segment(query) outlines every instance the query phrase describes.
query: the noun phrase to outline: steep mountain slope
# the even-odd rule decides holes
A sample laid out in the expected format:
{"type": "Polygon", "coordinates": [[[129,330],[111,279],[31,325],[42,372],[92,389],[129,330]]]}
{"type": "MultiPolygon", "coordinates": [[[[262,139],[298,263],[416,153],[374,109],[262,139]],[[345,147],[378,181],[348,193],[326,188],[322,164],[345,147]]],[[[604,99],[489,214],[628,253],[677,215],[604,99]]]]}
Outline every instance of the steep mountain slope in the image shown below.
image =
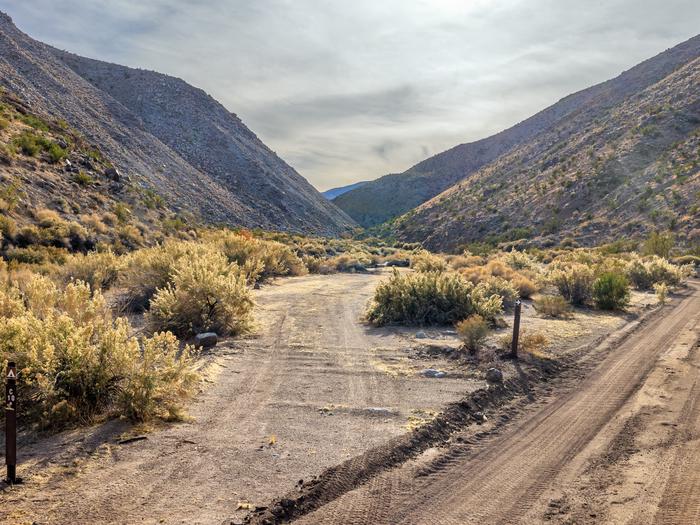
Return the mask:
{"type": "Polygon", "coordinates": [[[147,71],[137,70],[83,58],[60,51],[32,39],[18,30],[7,15],[0,14],[0,83],[32,107],[33,111],[64,120],[101,148],[115,164],[136,182],[159,193],[174,210],[192,213],[206,221],[319,234],[336,235],[349,229],[353,222],[319,194],[308,182],[263,144],[240,120],[203,92],[178,79],[147,71]]]}
{"type": "Polygon", "coordinates": [[[585,122],[591,122],[627,97],[643,90],[657,82],[679,67],[698,56],[700,52],[700,35],[633,67],[615,78],[566,97],[560,101],[530,118],[498,134],[472,143],[462,144],[419,163],[403,173],[387,175],[336,198],[332,201],[363,226],[374,226],[408,211],[428,200],[518,146],[551,129],[564,119],[579,112],[586,114],[585,122]]]}
{"type": "Polygon", "coordinates": [[[167,235],[188,237],[189,226],[165,207],[164,200],[154,192],[146,190],[115,169],[109,158],[63,121],[49,120],[34,114],[29,106],[12,94],[0,87],[0,254],[4,259],[25,262],[44,262],[54,258],[59,261],[65,257],[65,252],[55,248],[81,252],[107,247],[119,253],[161,240],[167,235]]]}
{"type": "Polygon", "coordinates": [[[328,199],[331,200],[343,194],[358,188],[368,183],[368,181],[362,181],[356,183],[345,186],[333,188],[322,192],[323,196],[328,199]]]}
{"type": "Polygon", "coordinates": [[[395,234],[403,240],[420,241],[433,248],[455,249],[467,243],[480,240],[505,241],[539,237],[537,244],[547,244],[571,236],[578,242],[590,244],[611,240],[639,237],[654,229],[672,229],[682,239],[700,243],[700,56],[646,89],[603,111],[590,112],[587,107],[571,114],[534,139],[515,148],[425,204],[397,219],[393,226],[395,234]]]}

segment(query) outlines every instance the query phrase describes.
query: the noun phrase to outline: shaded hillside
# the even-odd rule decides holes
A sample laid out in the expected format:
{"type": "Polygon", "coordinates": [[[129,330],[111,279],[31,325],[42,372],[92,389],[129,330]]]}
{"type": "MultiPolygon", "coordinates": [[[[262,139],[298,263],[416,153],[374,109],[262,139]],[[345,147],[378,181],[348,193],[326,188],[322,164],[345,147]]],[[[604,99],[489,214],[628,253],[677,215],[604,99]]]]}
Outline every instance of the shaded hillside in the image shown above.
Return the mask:
{"type": "Polygon", "coordinates": [[[550,130],[564,119],[582,112],[585,117],[578,116],[582,121],[591,122],[630,95],[642,91],[700,54],[700,35],[643,62],[613,79],[571,95],[530,118],[496,135],[471,143],[460,145],[421,162],[403,173],[387,175],[336,198],[333,202],[363,226],[374,226],[413,209],[516,147],[533,139],[539,134],[550,130]]]}
{"type": "Polygon", "coordinates": [[[640,237],[655,229],[671,229],[682,239],[700,243],[700,58],[696,58],[652,86],[591,118],[591,111],[581,110],[563,119],[549,130],[484,167],[427,203],[397,219],[393,226],[395,235],[404,240],[419,241],[432,248],[456,249],[465,244],[486,239],[495,242],[537,238],[540,245],[570,237],[581,243],[592,244],[611,240],[640,237]]]}
{"type": "Polygon", "coordinates": [[[356,183],[345,186],[333,188],[322,192],[323,196],[328,199],[331,200],[343,194],[358,188],[368,183],[368,181],[362,181],[356,183]]]}
{"type": "Polygon", "coordinates": [[[173,210],[192,213],[206,221],[275,229],[334,235],[347,231],[353,222],[325,199],[309,183],[268,148],[236,117],[203,92],[178,79],[152,72],[133,69],[83,58],[62,52],[34,40],[19,31],[6,15],[0,15],[0,83],[16,94],[37,113],[64,120],[84,135],[88,141],[99,145],[115,164],[138,184],[159,193],[173,210]]]}

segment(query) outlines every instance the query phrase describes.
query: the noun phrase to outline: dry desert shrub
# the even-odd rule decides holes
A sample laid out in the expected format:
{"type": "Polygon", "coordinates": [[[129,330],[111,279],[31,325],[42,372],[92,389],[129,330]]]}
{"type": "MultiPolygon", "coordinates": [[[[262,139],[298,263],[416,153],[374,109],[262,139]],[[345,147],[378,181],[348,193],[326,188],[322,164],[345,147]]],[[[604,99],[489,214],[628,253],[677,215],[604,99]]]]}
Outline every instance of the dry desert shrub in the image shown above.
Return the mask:
{"type": "Polygon", "coordinates": [[[534,306],[537,311],[543,315],[555,318],[568,318],[571,314],[571,306],[563,296],[559,295],[544,295],[534,299],[534,306]]]}
{"type": "Polygon", "coordinates": [[[160,335],[140,341],[131,335],[132,330],[126,318],[113,319],[99,290],[92,291],[88,284],[78,281],[59,288],[48,278],[37,275],[11,276],[5,270],[0,288],[0,361],[3,365],[10,360],[17,362],[19,373],[19,387],[31,403],[27,405],[27,420],[38,422],[44,428],[58,429],[69,424],[91,421],[95,416],[108,412],[126,415],[137,420],[159,415],[163,412],[176,413],[183,398],[189,394],[197,378],[190,366],[189,349],[181,350],[175,338],[160,335]],[[138,390],[132,382],[138,380],[150,388],[138,390]]]}
{"type": "Polygon", "coordinates": [[[477,313],[486,319],[492,319],[503,311],[501,297],[495,295],[486,296],[483,289],[476,290],[474,286],[458,274],[447,272],[417,272],[405,274],[394,271],[392,276],[378,285],[367,313],[367,319],[377,325],[398,324],[411,325],[452,324],[477,313]]]}
{"type": "Polygon", "coordinates": [[[671,287],[680,285],[683,280],[689,277],[692,273],[692,265],[678,266],[661,257],[655,255],[644,257],[634,255],[631,259],[627,269],[627,273],[631,281],[636,288],[642,290],[649,290],[653,288],[654,284],[663,283],[671,287]]]}
{"type": "MultiPolygon", "coordinates": [[[[536,355],[538,355],[549,343],[549,341],[545,335],[538,332],[530,332],[526,330],[522,330],[518,340],[518,351],[536,355]]],[[[512,345],[512,333],[500,337],[500,349],[505,352],[510,352],[512,345]]]]}
{"type": "Polygon", "coordinates": [[[234,262],[243,268],[247,268],[250,282],[263,281],[272,277],[307,274],[307,269],[303,262],[290,247],[276,241],[261,240],[249,236],[231,232],[210,235],[207,240],[217,245],[228,258],[230,262],[234,262]]]}
{"type": "Polygon", "coordinates": [[[455,327],[458,334],[462,340],[466,349],[473,354],[477,352],[488,334],[488,324],[480,315],[475,314],[457,323],[455,327]]]}
{"type": "Polygon", "coordinates": [[[64,264],[57,269],[57,274],[61,280],[66,282],[77,281],[82,281],[88,283],[94,289],[104,290],[109,288],[116,282],[125,261],[116,255],[111,251],[104,252],[89,252],[86,254],[75,254],[68,256],[64,264]]]}
{"type": "Polygon", "coordinates": [[[236,335],[245,331],[250,327],[253,304],[245,275],[237,263],[230,263],[224,255],[219,253],[209,253],[193,259],[182,259],[173,266],[171,280],[166,286],[158,289],[152,299],[147,318],[152,329],[159,331],[169,330],[180,336],[188,336],[205,331],[213,331],[221,335],[236,335]]]}
{"type": "Polygon", "coordinates": [[[431,253],[426,250],[422,250],[411,257],[411,268],[419,272],[443,272],[447,271],[448,267],[447,261],[443,257],[431,253]]]}
{"type": "Polygon", "coordinates": [[[561,295],[573,305],[584,305],[591,299],[595,277],[593,270],[585,264],[575,262],[567,264],[560,262],[552,265],[548,275],[548,279],[558,290],[561,295]]]}

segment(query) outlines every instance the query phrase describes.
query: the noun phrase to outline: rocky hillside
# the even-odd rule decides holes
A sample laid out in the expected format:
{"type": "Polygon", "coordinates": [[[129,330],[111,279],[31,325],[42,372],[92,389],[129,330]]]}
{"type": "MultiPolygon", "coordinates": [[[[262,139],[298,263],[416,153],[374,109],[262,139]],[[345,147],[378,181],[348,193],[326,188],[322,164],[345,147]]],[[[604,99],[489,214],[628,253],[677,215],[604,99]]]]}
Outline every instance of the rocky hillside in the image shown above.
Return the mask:
{"type": "Polygon", "coordinates": [[[361,187],[338,197],[332,201],[363,226],[374,226],[411,210],[519,146],[527,143],[539,135],[550,131],[567,119],[575,118],[578,122],[587,124],[605,116],[611,107],[618,105],[627,98],[648,88],[700,54],[700,35],[643,62],[613,79],[571,95],[528,119],[500,133],[479,141],[460,145],[421,162],[403,173],[384,176],[361,187]]]}
{"type": "Polygon", "coordinates": [[[64,121],[46,119],[33,113],[31,108],[17,97],[0,87],[0,255],[7,260],[25,262],[44,262],[65,257],[65,249],[76,252],[107,248],[120,253],[161,240],[166,236],[189,237],[189,225],[166,207],[164,199],[154,192],[135,184],[131,178],[120,173],[107,156],[64,121]]]}
{"type": "Polygon", "coordinates": [[[36,114],[65,121],[106,154],[120,171],[130,177],[134,184],[161,196],[169,208],[180,213],[190,213],[204,221],[328,235],[337,235],[352,228],[352,220],[330,203],[302,177],[259,140],[239,119],[202,91],[178,79],[160,74],[87,59],[63,52],[36,41],[19,31],[8,16],[0,13],[0,84],[16,96],[36,114]]]}
{"type": "Polygon", "coordinates": [[[652,230],[672,230],[681,240],[694,244],[700,243],[700,64],[699,39],[695,38],[683,47],[695,46],[696,58],[670,72],[657,82],[610,107],[588,105],[560,120],[538,136],[514,148],[423,205],[396,220],[391,228],[400,239],[421,242],[432,248],[455,250],[476,241],[550,244],[569,237],[582,244],[594,244],[613,240],[642,237],[652,230]]]}

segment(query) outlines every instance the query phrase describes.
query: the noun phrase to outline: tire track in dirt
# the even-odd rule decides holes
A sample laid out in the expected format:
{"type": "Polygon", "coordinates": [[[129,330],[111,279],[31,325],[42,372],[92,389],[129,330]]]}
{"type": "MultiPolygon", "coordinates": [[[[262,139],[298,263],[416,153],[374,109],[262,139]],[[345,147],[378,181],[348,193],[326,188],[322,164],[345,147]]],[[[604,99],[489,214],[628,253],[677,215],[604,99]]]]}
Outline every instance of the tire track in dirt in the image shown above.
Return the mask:
{"type": "Polygon", "coordinates": [[[584,448],[595,439],[602,428],[639,387],[646,374],[653,368],[657,357],[676,337],[691,317],[697,317],[700,310],[700,296],[694,287],[692,293],[677,305],[643,327],[603,358],[599,365],[572,390],[548,403],[531,417],[517,421],[498,437],[488,440],[488,445],[450,462],[426,476],[418,477],[412,464],[387,472],[301,519],[299,523],[388,523],[456,523],[532,523],[523,519],[539,495],[565,466],[573,461],[584,448]]]}
{"type": "Polygon", "coordinates": [[[254,337],[223,342],[213,350],[210,383],[189,408],[194,420],[149,432],[148,439],[120,447],[114,443],[114,433],[98,452],[82,458],[78,466],[67,468],[72,456],[58,453],[62,440],[80,438],[81,432],[39,440],[25,456],[34,454],[42,472],[22,473],[28,481],[20,490],[0,495],[0,522],[7,518],[4,509],[11,505],[30,523],[47,524],[218,523],[247,511],[236,511],[239,501],[255,505],[270,500],[278,490],[291,490],[300,478],[306,478],[405,432],[406,419],[413,409],[438,410],[480,384],[468,378],[451,378],[439,381],[422,378],[417,373],[393,378],[371,364],[376,347],[384,349],[388,356],[401,356],[408,342],[389,329],[371,329],[360,323],[360,315],[382,275],[307,276],[281,280],[256,291],[258,334],[254,337]],[[46,465],[56,465],[57,460],[62,464],[47,476],[46,465]]]}
{"type": "Polygon", "coordinates": [[[666,484],[666,489],[661,500],[654,522],[660,525],[695,525],[700,523],[700,381],[700,364],[699,353],[697,345],[693,350],[691,355],[695,378],[682,411],[683,415],[678,422],[679,428],[674,440],[679,446],[670,470],[670,476],[666,484]]]}

